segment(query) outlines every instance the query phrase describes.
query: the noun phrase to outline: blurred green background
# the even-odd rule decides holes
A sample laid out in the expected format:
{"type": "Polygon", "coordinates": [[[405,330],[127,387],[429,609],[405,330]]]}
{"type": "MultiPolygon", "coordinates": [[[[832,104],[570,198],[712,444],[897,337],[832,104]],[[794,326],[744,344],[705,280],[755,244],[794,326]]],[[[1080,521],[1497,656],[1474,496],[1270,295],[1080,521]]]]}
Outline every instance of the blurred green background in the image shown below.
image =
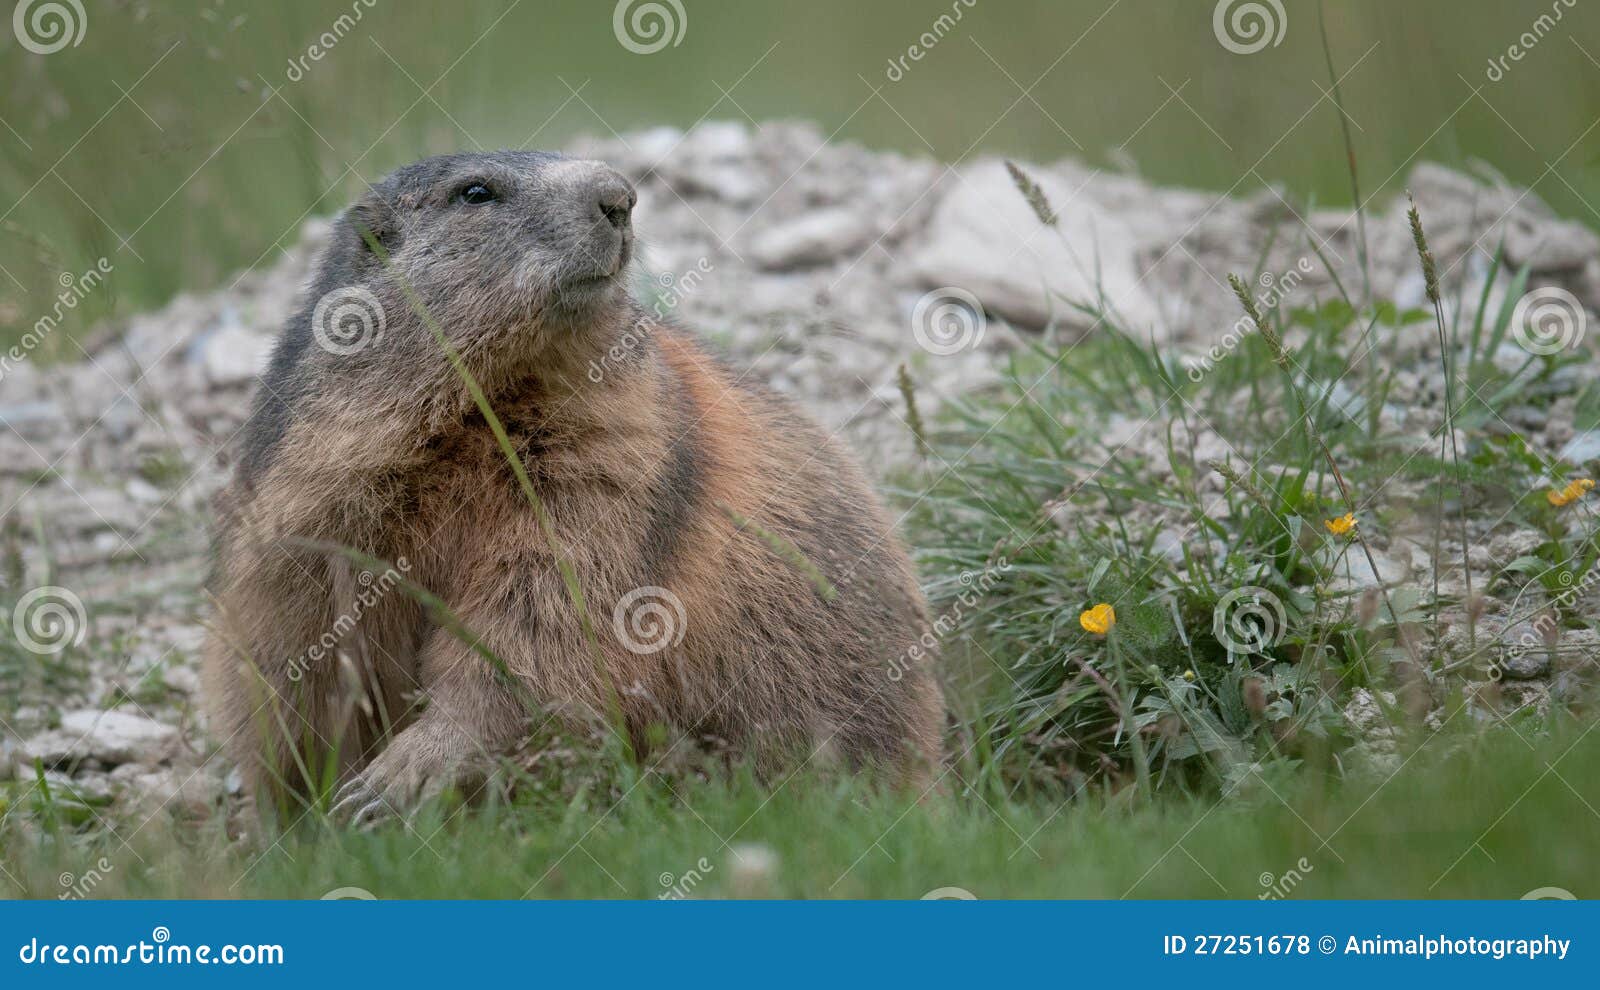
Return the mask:
{"type": "MultiPolygon", "coordinates": [[[[74,354],[71,338],[108,313],[151,308],[181,289],[211,287],[239,269],[270,263],[307,215],[337,211],[364,179],[431,152],[485,146],[558,148],[575,135],[720,119],[808,118],[841,139],[955,160],[985,152],[1048,160],[1068,155],[1139,172],[1159,182],[1247,194],[1270,182],[1323,205],[1350,202],[1350,184],[1315,2],[1282,0],[1281,43],[1238,55],[1217,42],[1211,0],[934,0],[682,1],[681,42],[650,55],[628,51],[614,34],[612,0],[497,0],[430,4],[375,0],[274,0],[270,3],[62,0],[83,5],[81,42],[43,55],[19,45],[14,20],[0,34],[0,343],[13,341],[51,308],[63,272],[81,273],[105,255],[116,270],[35,356],[74,354]],[[962,16],[921,59],[890,68],[944,14],[962,16]],[[322,58],[293,64],[344,14],[339,40],[322,58]]],[[[1600,11],[1581,0],[1356,0],[1325,5],[1327,46],[1349,115],[1364,193],[1398,186],[1415,160],[1484,161],[1564,214],[1600,223],[1600,11]],[[1527,31],[1540,35],[1521,59],[1490,70],[1527,31]]]]}

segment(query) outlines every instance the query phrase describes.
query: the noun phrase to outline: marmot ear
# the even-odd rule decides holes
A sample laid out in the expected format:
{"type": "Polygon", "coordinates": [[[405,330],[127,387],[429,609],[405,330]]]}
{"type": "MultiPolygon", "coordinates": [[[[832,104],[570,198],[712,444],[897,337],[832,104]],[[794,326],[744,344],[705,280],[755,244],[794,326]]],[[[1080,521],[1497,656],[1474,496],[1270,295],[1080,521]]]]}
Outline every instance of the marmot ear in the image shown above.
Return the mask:
{"type": "Polygon", "coordinates": [[[366,261],[381,261],[394,253],[400,246],[403,239],[400,227],[392,206],[374,194],[370,193],[348,209],[345,219],[349,236],[354,239],[355,255],[366,261]]]}

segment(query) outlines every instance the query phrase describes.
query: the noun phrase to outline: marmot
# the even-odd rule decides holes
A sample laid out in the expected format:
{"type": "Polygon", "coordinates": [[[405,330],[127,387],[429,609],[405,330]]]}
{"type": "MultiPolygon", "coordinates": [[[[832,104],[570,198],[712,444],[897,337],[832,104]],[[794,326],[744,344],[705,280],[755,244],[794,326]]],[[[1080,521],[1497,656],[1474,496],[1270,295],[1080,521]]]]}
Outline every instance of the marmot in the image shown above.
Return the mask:
{"type": "Polygon", "coordinates": [[[895,778],[923,779],[939,755],[944,701],[924,649],[928,610],[907,555],[871,488],[848,455],[784,399],[732,373],[683,329],[644,310],[627,291],[635,191],[622,175],[601,163],[530,151],[434,156],[382,179],[337,219],[303,306],[285,330],[258,387],[231,484],[219,498],[212,590],[216,612],[204,666],[213,726],[259,801],[309,803],[341,786],[339,803],[367,815],[402,809],[439,787],[465,787],[521,738],[534,711],[619,716],[637,749],[653,723],[720,737],[762,769],[798,765],[824,749],[853,767],[885,767],[895,778]],[[520,477],[461,372],[471,375],[526,470],[520,477]]]}

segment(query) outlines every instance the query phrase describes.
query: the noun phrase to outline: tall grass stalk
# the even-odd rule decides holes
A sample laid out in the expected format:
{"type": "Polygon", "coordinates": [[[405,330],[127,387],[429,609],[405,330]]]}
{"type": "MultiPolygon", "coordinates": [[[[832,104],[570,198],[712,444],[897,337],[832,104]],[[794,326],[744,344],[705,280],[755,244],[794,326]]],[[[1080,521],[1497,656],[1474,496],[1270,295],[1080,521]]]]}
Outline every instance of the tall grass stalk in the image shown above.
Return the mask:
{"type": "Polygon", "coordinates": [[[1358,258],[1363,277],[1363,303],[1370,303],[1372,297],[1369,255],[1363,203],[1358,176],[1357,159],[1350,130],[1349,119],[1344,107],[1339,78],[1334,66],[1327,34],[1324,5],[1319,2],[1318,11],[1320,41],[1329,78],[1333,101],[1338,112],[1351,188],[1358,234],[1357,243],[1358,258]]]}
{"type": "MultiPolygon", "coordinates": [[[[1442,307],[1436,263],[1431,253],[1415,202],[1408,194],[1410,201],[1408,217],[1415,246],[1424,275],[1426,295],[1431,304],[1441,352],[1440,358],[1445,388],[1444,435],[1441,439],[1440,469],[1436,504],[1433,575],[1435,642],[1439,640],[1441,619],[1438,607],[1440,589],[1440,562],[1444,509],[1444,469],[1445,453],[1448,448],[1455,475],[1462,546],[1462,567],[1468,606],[1473,600],[1471,571],[1469,559],[1470,547],[1463,476],[1455,428],[1456,405],[1454,392],[1455,366],[1453,351],[1453,334],[1447,333],[1442,307]]],[[[1476,647],[1476,623],[1468,616],[1469,650],[1476,647]]]]}

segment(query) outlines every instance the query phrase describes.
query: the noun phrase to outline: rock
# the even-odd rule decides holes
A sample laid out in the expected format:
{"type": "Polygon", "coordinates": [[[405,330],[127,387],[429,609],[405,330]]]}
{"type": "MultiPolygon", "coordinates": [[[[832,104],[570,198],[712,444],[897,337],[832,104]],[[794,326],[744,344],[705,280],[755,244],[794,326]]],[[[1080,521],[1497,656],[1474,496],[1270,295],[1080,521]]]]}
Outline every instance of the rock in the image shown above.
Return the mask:
{"type": "Polygon", "coordinates": [[[1391,692],[1381,692],[1376,696],[1366,688],[1357,688],[1352,694],[1343,711],[1346,722],[1357,735],[1373,739],[1389,739],[1395,735],[1395,726],[1384,710],[1384,705],[1392,708],[1397,704],[1396,697],[1391,692]],[[1378,703],[1381,696],[1383,704],[1378,703]]]}
{"type": "Polygon", "coordinates": [[[1059,325],[1083,333],[1096,321],[1073,308],[1072,303],[1095,304],[1103,297],[1129,332],[1140,338],[1158,329],[1159,308],[1141,283],[1135,263],[1137,241],[1134,232],[1118,217],[1044,168],[1024,165],[1059,215],[1057,231],[1042,226],[999,159],[988,159],[964,168],[935,210],[922,246],[910,260],[911,275],[926,288],[953,287],[974,295],[989,312],[1030,328],[1043,327],[1053,315],[1059,325]]]}
{"type": "Polygon", "coordinates": [[[1192,536],[1197,554],[1204,545],[1197,534],[1188,534],[1174,527],[1165,527],[1156,533],[1152,547],[1152,552],[1176,566],[1181,566],[1184,562],[1184,554],[1192,536]]]}
{"type": "Polygon", "coordinates": [[[204,338],[201,347],[200,359],[208,380],[216,386],[233,386],[245,384],[254,380],[266,366],[273,342],[270,336],[257,333],[234,321],[214,330],[204,338]]]}
{"type": "Polygon", "coordinates": [[[1546,537],[1538,531],[1530,529],[1519,529],[1492,537],[1487,548],[1488,563],[1495,569],[1502,569],[1519,558],[1531,555],[1546,541],[1546,537]]]}
{"type": "Polygon", "coordinates": [[[170,496],[165,492],[142,478],[133,478],[126,484],[125,489],[127,496],[135,502],[147,505],[158,505],[167,501],[170,496]]]}
{"type": "Polygon", "coordinates": [[[1515,680],[1532,680],[1546,676],[1550,669],[1549,652],[1540,647],[1529,650],[1514,649],[1508,650],[1503,654],[1500,668],[1505,678],[1515,680]]]}
{"type": "Polygon", "coordinates": [[[1408,577],[1412,569],[1410,564],[1374,549],[1370,563],[1360,545],[1352,545],[1345,550],[1342,563],[1336,567],[1335,576],[1331,584],[1335,590],[1345,591],[1379,587],[1380,582],[1390,587],[1408,577]],[[1377,568],[1376,574],[1373,569],[1373,563],[1377,568]]]}
{"type": "Polygon", "coordinates": [[[866,247],[877,233],[860,209],[838,207],[821,209],[765,230],[752,238],[748,254],[762,269],[777,270],[825,263],[866,247]]]}
{"type": "Polygon", "coordinates": [[[58,403],[52,400],[41,399],[37,400],[0,405],[0,424],[24,438],[36,440],[60,432],[68,421],[64,412],[58,403]]]}
{"type": "Polygon", "coordinates": [[[691,130],[672,154],[658,164],[656,171],[683,196],[711,198],[738,206],[749,206],[761,201],[767,186],[763,177],[751,167],[752,139],[748,128],[739,122],[703,122],[691,130]]]}
{"type": "Polygon", "coordinates": [[[159,810],[176,810],[194,813],[204,811],[224,789],[222,781],[201,769],[182,767],[150,769],[127,763],[111,772],[110,779],[118,786],[120,799],[151,812],[159,810]]]}
{"type": "Polygon", "coordinates": [[[46,771],[44,775],[46,784],[57,798],[68,797],[87,804],[99,804],[108,802],[112,796],[113,785],[110,777],[104,773],[92,772],[81,773],[73,776],[54,771],[46,771]]]}
{"type": "Polygon", "coordinates": [[[1535,272],[1570,271],[1575,275],[1600,252],[1600,236],[1577,222],[1562,220],[1529,191],[1520,191],[1503,184],[1485,184],[1472,175],[1426,161],[1414,168],[1406,183],[1419,205],[1429,236],[1430,246],[1442,266],[1452,266],[1457,258],[1472,253],[1474,243],[1491,244],[1504,240],[1506,259],[1512,269],[1525,265],[1535,272]]]}
{"type": "Polygon", "coordinates": [[[186,666],[172,666],[163,671],[163,680],[170,688],[192,696],[198,696],[200,691],[200,681],[199,676],[193,668],[186,666]]]}
{"type": "Polygon", "coordinates": [[[1575,435],[1562,449],[1560,453],[1561,458],[1575,464],[1582,465],[1591,461],[1600,460],[1600,430],[1591,429],[1575,435]]]}
{"type": "Polygon", "coordinates": [[[1497,656],[1497,666],[1505,678],[1516,680],[1529,680],[1545,676],[1551,668],[1551,652],[1537,629],[1528,621],[1520,621],[1504,628],[1499,634],[1496,642],[1497,656]]]}
{"type": "Polygon", "coordinates": [[[112,545],[118,545],[122,536],[132,537],[149,521],[149,513],[128,499],[126,491],[120,488],[80,487],[75,497],[70,493],[51,516],[58,524],[83,533],[110,530],[119,535],[112,545]]]}
{"type": "Polygon", "coordinates": [[[24,763],[30,765],[36,758],[48,766],[92,760],[107,766],[116,766],[129,763],[155,764],[169,758],[175,750],[179,739],[178,729],[142,716],[114,710],[108,711],[86,709],[63,714],[59,729],[50,730],[23,743],[19,754],[24,763]]]}
{"type": "Polygon", "coordinates": [[[1549,415],[1547,410],[1536,406],[1519,405],[1508,408],[1503,415],[1506,420],[1519,429],[1531,432],[1538,432],[1543,430],[1548,423],[1549,415]]]}

